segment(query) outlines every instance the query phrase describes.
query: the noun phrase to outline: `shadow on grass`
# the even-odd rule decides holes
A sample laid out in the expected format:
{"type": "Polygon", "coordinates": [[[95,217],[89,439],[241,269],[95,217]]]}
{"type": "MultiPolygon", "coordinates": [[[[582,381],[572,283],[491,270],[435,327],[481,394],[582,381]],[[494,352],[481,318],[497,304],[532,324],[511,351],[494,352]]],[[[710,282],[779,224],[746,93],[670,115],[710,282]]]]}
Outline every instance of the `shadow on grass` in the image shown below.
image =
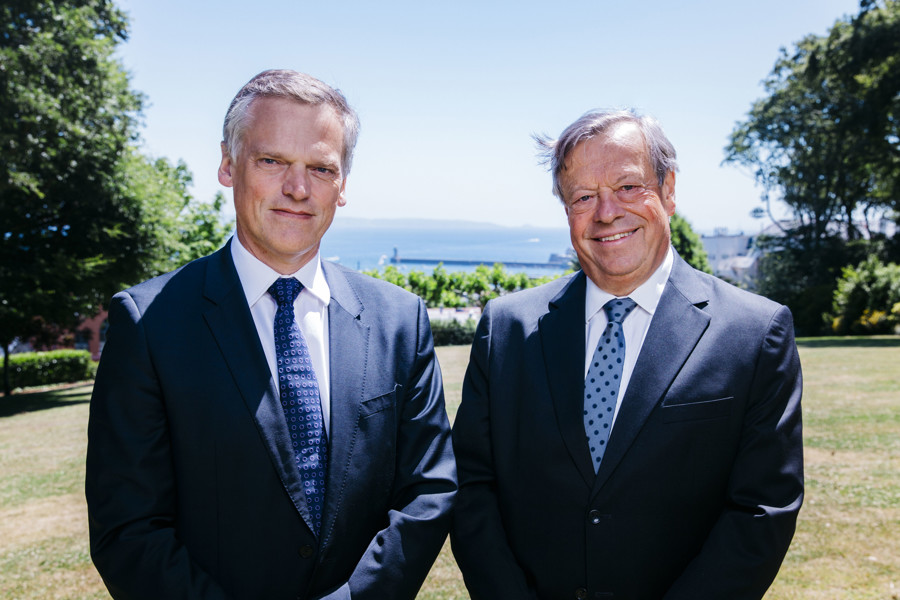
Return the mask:
{"type": "Polygon", "coordinates": [[[70,384],[49,390],[29,391],[14,394],[10,396],[0,396],[0,418],[22,413],[39,411],[69,405],[89,402],[93,385],[93,381],[70,384]]]}
{"type": "Polygon", "coordinates": [[[900,347],[900,336],[849,336],[846,337],[799,338],[797,341],[797,347],[814,348],[822,348],[833,347],[837,348],[872,347],[900,347]]]}

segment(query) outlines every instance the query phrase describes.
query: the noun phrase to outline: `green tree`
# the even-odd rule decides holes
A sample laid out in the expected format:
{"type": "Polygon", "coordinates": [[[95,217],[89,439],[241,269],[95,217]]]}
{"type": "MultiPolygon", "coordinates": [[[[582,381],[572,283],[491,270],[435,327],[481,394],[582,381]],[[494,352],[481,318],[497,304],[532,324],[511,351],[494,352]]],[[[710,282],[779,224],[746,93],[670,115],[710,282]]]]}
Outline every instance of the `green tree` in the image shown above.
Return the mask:
{"type": "MultiPolygon", "coordinates": [[[[31,336],[42,328],[73,328],[83,316],[93,314],[116,289],[167,269],[218,242],[224,226],[215,222],[221,198],[209,206],[192,204],[185,188],[191,177],[184,166],[146,159],[136,149],[143,97],[130,89],[127,75],[114,54],[116,45],[127,38],[127,19],[109,0],[11,0],[0,5],[0,344],[6,351],[14,338],[31,336]]],[[[7,376],[3,387],[9,392],[7,376]]]]}
{"type": "Polygon", "coordinates": [[[769,253],[760,262],[760,292],[792,307],[802,333],[817,334],[824,326],[823,318],[842,268],[866,254],[863,240],[878,239],[877,251],[899,247],[895,240],[887,240],[870,224],[897,216],[900,169],[900,1],[862,0],[859,15],[838,20],[826,36],[808,35],[789,52],[784,49],[764,83],[767,96],[754,103],[745,121],[738,123],[725,150],[727,162],[747,167],[764,190],[763,199],[771,217],[773,201],[785,203],[794,217],[789,224],[778,223],[784,235],[762,242],[769,253]]]}
{"type": "Polygon", "coordinates": [[[464,287],[463,292],[468,300],[468,304],[483,308],[489,300],[498,296],[499,294],[494,288],[492,274],[493,270],[484,265],[478,265],[474,272],[467,274],[464,280],[464,287]]]}
{"type": "Polygon", "coordinates": [[[860,236],[859,223],[897,207],[897,187],[900,170],[900,2],[888,1],[879,7],[877,2],[865,1],[858,17],[838,20],[826,36],[807,35],[790,53],[784,49],[764,84],[767,96],[754,103],[745,122],[738,123],[726,148],[725,161],[748,167],[764,190],[764,201],[779,200],[791,209],[795,220],[791,235],[803,238],[807,247],[838,232],[852,240],[860,236]]]}
{"type": "Polygon", "coordinates": [[[671,240],[672,244],[682,258],[693,267],[707,273],[712,273],[712,269],[709,263],[707,255],[700,236],[696,233],[686,219],[676,212],[670,219],[671,240]]]}
{"type": "Polygon", "coordinates": [[[822,333],[824,326],[823,314],[830,308],[835,279],[840,273],[841,265],[846,264],[850,248],[840,237],[831,237],[820,240],[814,251],[805,245],[800,237],[783,236],[760,236],[755,243],[760,251],[757,279],[757,290],[760,294],[791,307],[795,325],[798,335],[816,335],[822,333]]]}
{"type": "Polygon", "coordinates": [[[430,275],[422,271],[412,271],[405,277],[395,266],[387,266],[383,271],[375,270],[365,271],[365,274],[393,283],[421,297],[429,308],[453,308],[469,306],[477,306],[483,308],[490,299],[503,295],[545,283],[555,278],[551,276],[532,278],[524,273],[508,273],[499,262],[489,268],[485,265],[478,265],[472,273],[459,271],[449,272],[440,263],[430,275]]]}
{"type": "Polygon", "coordinates": [[[140,236],[149,242],[142,251],[143,257],[140,273],[132,274],[132,282],[167,271],[212,252],[222,245],[230,231],[232,225],[222,220],[221,211],[226,199],[220,191],[209,203],[195,200],[189,192],[193,177],[183,160],[175,164],[163,158],[152,160],[130,149],[121,165],[123,172],[121,193],[127,204],[135,207],[140,236]]]}

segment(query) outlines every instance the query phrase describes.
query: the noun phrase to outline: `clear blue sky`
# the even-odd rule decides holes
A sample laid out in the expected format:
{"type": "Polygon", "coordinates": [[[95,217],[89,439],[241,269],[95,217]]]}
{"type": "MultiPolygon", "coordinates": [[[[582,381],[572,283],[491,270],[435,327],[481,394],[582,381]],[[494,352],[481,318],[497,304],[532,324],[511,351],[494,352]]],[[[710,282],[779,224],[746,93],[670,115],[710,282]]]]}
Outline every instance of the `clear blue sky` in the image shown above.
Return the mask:
{"type": "Polygon", "coordinates": [[[754,2],[644,0],[579,2],[561,0],[504,2],[458,0],[454,2],[307,2],[299,0],[198,2],[163,0],[118,0],[131,19],[131,37],[119,52],[134,87],[146,94],[149,101],[142,133],[147,154],[185,160],[194,175],[194,196],[208,201],[221,187],[216,180],[223,115],[233,95],[253,74],[270,67],[298,69],[341,89],[360,114],[362,130],[348,186],[348,203],[336,217],[464,219],[510,225],[566,226],[563,210],[550,191],[550,175],[536,163],[532,132],[555,135],[591,107],[631,107],[658,117],[677,149],[681,168],[675,188],[678,210],[703,233],[717,227],[756,232],[762,223],[748,216],[761,197],[749,174],[721,163],[730,131],[763,93],[761,82],[770,72],[781,47],[788,48],[808,34],[823,35],[839,17],[858,13],[858,0],[761,0],[754,2]]]}

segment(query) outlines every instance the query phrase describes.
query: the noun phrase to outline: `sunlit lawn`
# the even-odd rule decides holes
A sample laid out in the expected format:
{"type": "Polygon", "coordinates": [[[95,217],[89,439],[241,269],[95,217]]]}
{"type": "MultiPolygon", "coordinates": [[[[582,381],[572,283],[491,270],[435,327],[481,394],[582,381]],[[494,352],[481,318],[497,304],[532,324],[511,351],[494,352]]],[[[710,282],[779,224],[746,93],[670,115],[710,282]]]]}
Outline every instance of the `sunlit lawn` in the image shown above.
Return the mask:
{"type": "MultiPolygon", "coordinates": [[[[767,600],[818,599],[825,600],[900,599],[900,359],[900,337],[883,338],[837,338],[801,340],[800,350],[804,371],[804,420],[807,496],[793,545],[767,600]]],[[[27,599],[109,599],[89,560],[83,487],[85,436],[90,383],[72,387],[0,398],[0,598],[27,599]]],[[[418,597],[431,600],[468,599],[447,544],[418,597]]],[[[468,352],[467,347],[438,348],[451,418],[456,414],[468,352]]]]}

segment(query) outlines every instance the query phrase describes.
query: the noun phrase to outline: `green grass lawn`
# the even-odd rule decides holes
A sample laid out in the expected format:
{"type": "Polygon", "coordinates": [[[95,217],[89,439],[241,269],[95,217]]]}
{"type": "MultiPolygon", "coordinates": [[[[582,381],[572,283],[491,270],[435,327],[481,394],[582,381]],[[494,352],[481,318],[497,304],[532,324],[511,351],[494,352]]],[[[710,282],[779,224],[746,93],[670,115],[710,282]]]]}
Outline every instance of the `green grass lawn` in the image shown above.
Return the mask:
{"type": "MultiPolygon", "coordinates": [[[[900,361],[900,337],[828,338],[799,341],[804,373],[804,424],[807,494],[792,547],[767,600],[864,600],[900,600],[900,361]]],[[[19,394],[0,399],[0,598],[27,599],[109,599],[88,555],[86,511],[83,495],[85,437],[90,383],[60,389],[19,394]]],[[[468,599],[460,574],[446,545],[418,597],[430,600],[468,599]]],[[[451,419],[460,401],[461,382],[468,356],[468,347],[438,348],[451,419]]]]}

